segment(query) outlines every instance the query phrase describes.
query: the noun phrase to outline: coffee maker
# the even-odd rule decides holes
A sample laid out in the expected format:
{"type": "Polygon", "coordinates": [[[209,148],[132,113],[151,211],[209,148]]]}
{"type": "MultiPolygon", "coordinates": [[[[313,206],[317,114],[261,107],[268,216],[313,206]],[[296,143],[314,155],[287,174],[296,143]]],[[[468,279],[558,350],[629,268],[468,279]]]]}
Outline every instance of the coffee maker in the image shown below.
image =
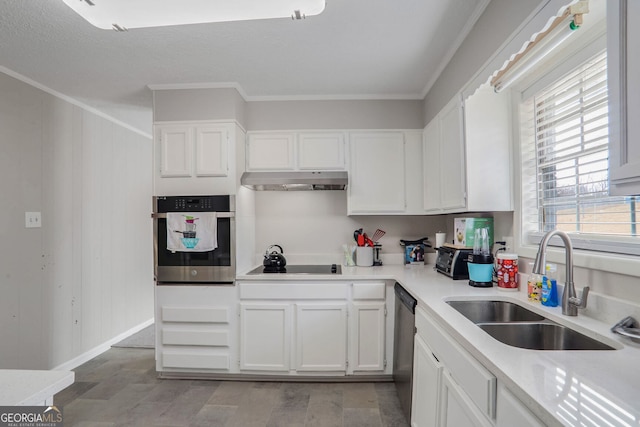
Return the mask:
{"type": "Polygon", "coordinates": [[[473,252],[469,254],[467,263],[469,275],[469,285],[475,287],[493,287],[492,279],[494,266],[494,262],[489,245],[489,234],[487,228],[475,229],[473,252]]]}

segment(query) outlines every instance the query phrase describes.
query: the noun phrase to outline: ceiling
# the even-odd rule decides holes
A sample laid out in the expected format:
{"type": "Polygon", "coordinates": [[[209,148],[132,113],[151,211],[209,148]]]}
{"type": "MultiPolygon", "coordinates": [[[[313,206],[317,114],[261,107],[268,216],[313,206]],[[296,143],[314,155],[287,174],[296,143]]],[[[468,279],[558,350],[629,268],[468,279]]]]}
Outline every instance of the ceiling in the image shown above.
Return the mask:
{"type": "Polygon", "coordinates": [[[119,32],[95,28],[59,0],[3,0],[0,4],[0,65],[41,85],[86,104],[146,132],[151,128],[152,93],[147,85],[201,85],[209,87],[236,87],[247,100],[326,99],[422,99],[485,7],[488,0],[327,0],[326,10],[320,15],[301,20],[281,19],[189,25],[141,29],[119,32]]]}

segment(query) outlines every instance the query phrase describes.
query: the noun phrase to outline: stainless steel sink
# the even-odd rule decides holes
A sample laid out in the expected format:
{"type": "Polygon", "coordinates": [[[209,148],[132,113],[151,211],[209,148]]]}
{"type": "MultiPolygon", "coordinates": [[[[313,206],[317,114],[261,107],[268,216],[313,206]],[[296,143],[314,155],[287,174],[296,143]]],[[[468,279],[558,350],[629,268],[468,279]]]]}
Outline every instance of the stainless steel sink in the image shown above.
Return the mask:
{"type": "Polygon", "coordinates": [[[456,301],[446,301],[449,305],[498,341],[511,346],[527,349],[540,350],[614,350],[614,348],[574,330],[554,322],[541,315],[527,309],[517,304],[506,301],[478,300],[460,300],[456,301]]]}
{"type": "Polygon", "coordinates": [[[539,350],[614,350],[614,348],[598,341],[567,327],[553,323],[485,323],[477,325],[494,338],[501,342],[511,346],[528,349],[539,350]]]}
{"type": "Polygon", "coordinates": [[[447,303],[474,323],[501,322],[541,321],[546,319],[542,316],[514,303],[503,301],[477,300],[468,300],[466,301],[447,301],[447,303]]]}

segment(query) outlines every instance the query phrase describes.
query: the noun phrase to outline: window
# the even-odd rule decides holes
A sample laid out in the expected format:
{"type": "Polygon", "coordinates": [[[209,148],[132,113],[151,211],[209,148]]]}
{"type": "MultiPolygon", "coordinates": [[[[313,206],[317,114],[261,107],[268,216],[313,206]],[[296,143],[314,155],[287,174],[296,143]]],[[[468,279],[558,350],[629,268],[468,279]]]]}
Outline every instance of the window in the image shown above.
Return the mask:
{"type": "Polygon", "coordinates": [[[578,243],[574,246],[585,249],[603,250],[602,241],[614,242],[615,250],[607,243],[606,251],[629,253],[638,253],[638,239],[637,218],[640,214],[640,197],[610,197],[608,183],[608,108],[606,52],[602,52],[533,95],[524,102],[521,112],[523,136],[522,140],[523,178],[523,223],[530,243],[536,243],[542,233],[556,229],[572,233],[572,240],[578,243]]]}

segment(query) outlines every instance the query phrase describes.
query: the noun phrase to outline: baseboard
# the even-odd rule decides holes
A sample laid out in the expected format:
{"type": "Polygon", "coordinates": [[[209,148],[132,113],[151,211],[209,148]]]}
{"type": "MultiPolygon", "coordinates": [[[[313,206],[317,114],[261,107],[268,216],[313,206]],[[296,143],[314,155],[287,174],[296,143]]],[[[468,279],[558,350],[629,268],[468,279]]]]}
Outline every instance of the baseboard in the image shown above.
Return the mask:
{"type": "Polygon", "coordinates": [[[154,323],[154,319],[152,318],[122,333],[99,345],[76,357],[53,368],[53,370],[71,370],[77,367],[110,349],[112,345],[136,333],[154,323]]]}

